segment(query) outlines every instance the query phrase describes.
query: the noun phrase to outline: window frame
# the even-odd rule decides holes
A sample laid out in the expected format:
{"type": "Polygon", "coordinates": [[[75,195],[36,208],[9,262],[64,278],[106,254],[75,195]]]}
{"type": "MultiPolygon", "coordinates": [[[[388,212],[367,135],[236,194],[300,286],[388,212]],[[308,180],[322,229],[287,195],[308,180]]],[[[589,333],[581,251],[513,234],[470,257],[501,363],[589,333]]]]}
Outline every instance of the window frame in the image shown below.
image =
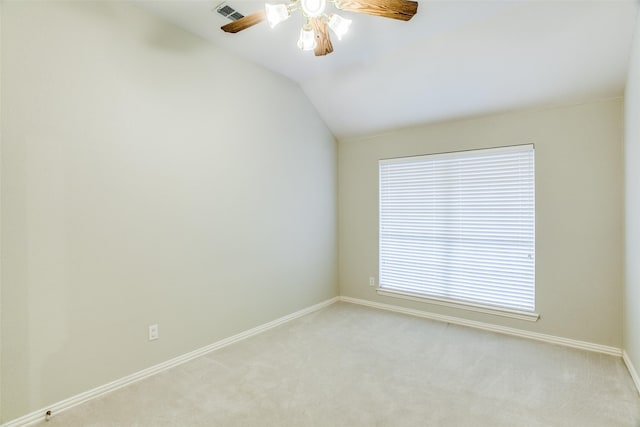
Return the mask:
{"type": "Polygon", "coordinates": [[[383,202],[382,193],[382,166],[386,164],[419,162],[421,159],[428,160],[452,158],[469,158],[479,154],[494,154],[510,152],[531,152],[533,173],[532,183],[533,199],[533,234],[532,238],[533,250],[535,254],[535,147],[532,143],[512,146],[466,150],[450,152],[382,159],[378,161],[378,176],[379,214],[378,223],[379,231],[378,246],[379,270],[378,275],[379,279],[376,291],[380,295],[430,303],[438,305],[513,318],[530,321],[537,321],[540,316],[535,310],[536,296],[535,269],[535,256],[533,260],[533,306],[532,311],[511,307],[496,306],[479,302],[454,299],[421,293],[417,293],[385,287],[382,281],[383,252],[382,223],[383,202]]]}

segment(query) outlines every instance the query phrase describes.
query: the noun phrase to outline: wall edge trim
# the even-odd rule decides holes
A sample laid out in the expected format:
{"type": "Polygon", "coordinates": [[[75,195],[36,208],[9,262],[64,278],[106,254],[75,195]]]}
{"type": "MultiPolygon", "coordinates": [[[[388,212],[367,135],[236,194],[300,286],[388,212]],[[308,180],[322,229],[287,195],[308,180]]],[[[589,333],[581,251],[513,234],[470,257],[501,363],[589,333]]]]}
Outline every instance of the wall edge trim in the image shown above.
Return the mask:
{"type": "Polygon", "coordinates": [[[633,364],[626,350],[622,350],[622,356],[624,363],[627,368],[636,388],[637,391],[640,395],[640,377],[633,364]]]}
{"type": "Polygon", "coordinates": [[[64,411],[101,396],[190,361],[211,352],[256,335],[303,316],[319,310],[339,301],[339,297],[337,296],[247,330],[171,359],[105,384],[52,404],[0,425],[0,427],[27,427],[46,420],[46,411],[51,411],[52,417],[64,411]]]}
{"type": "Polygon", "coordinates": [[[433,313],[427,311],[412,309],[384,303],[380,303],[361,299],[344,296],[340,296],[338,300],[345,302],[420,317],[442,322],[465,326],[488,331],[530,339],[564,346],[579,349],[620,357],[624,354],[620,348],[545,334],[507,327],[450,316],[433,313]]]}

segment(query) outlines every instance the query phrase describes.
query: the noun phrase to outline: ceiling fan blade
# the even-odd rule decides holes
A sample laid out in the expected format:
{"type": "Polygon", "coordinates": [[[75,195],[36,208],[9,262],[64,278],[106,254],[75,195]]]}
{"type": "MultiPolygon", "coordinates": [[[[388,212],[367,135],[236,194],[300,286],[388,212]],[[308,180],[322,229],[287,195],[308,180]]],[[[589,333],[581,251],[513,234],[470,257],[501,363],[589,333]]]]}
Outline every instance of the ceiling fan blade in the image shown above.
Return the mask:
{"type": "Polygon", "coordinates": [[[260,10],[256,12],[239,19],[235,21],[229,23],[221,27],[222,30],[229,33],[236,33],[240,31],[244,30],[262,21],[266,18],[265,10],[260,10]]]}
{"type": "Polygon", "coordinates": [[[406,21],[410,20],[417,12],[418,4],[416,1],[406,0],[336,0],[336,7],[342,10],[355,12],[384,17],[406,21]]]}
{"type": "Polygon", "coordinates": [[[311,19],[311,23],[316,39],[316,47],[314,52],[316,56],[323,56],[333,52],[333,47],[329,35],[327,23],[325,19],[317,18],[311,19]]]}

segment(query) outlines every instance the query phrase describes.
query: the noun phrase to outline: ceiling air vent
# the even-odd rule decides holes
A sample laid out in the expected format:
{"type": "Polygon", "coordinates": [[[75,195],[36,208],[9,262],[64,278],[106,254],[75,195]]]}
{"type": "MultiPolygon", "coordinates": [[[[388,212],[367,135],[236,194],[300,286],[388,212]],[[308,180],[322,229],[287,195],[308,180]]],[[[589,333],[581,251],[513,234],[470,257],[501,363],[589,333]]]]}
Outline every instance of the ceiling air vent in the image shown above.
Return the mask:
{"type": "Polygon", "coordinates": [[[224,2],[215,7],[216,12],[225,17],[233,21],[235,21],[239,19],[244,17],[244,15],[243,15],[230,6],[224,2]]]}

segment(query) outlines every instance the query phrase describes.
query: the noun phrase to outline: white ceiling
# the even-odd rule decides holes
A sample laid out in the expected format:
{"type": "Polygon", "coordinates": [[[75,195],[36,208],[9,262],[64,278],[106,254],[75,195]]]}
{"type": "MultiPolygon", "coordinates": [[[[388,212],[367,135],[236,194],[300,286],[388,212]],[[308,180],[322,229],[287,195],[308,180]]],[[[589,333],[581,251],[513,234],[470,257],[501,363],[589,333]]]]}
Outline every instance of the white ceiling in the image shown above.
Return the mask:
{"type": "MultiPolygon", "coordinates": [[[[294,80],[299,84],[337,138],[373,133],[403,126],[524,108],[569,104],[621,95],[624,89],[635,19],[639,6],[637,0],[584,1],[580,0],[466,0],[419,0],[418,14],[408,22],[346,12],[339,13],[353,20],[350,31],[340,42],[333,36],[334,52],[324,57],[315,57],[312,52],[302,52],[295,46],[303,18],[298,13],[272,30],[264,22],[237,34],[226,34],[218,28],[230,21],[212,11],[220,0],[147,0],[138,3],[143,7],[227,50],[294,80]]],[[[245,15],[262,8],[263,1],[227,0],[229,4],[245,15]]]]}

